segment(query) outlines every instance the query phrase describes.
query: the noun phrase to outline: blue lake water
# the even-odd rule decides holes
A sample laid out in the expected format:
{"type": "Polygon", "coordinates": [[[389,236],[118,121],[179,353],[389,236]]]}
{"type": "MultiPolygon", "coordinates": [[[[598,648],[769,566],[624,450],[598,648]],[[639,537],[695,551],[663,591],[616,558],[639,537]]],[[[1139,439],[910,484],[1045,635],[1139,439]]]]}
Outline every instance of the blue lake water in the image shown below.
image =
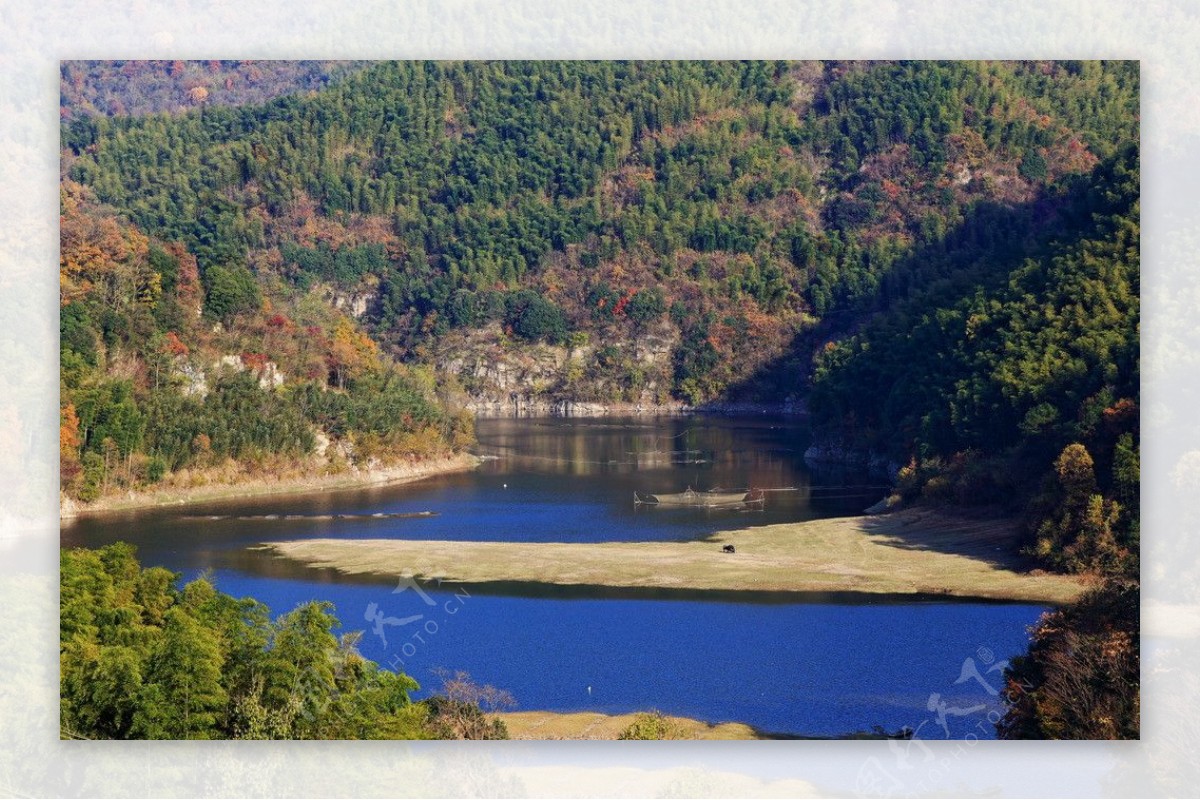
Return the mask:
{"type": "Polygon", "coordinates": [[[223,592],[258,598],[279,614],[312,599],[333,601],[345,630],[363,630],[360,648],[369,659],[413,675],[427,691],[438,686],[434,669],[465,670],[475,679],[510,691],[520,709],[627,711],[651,709],[717,722],[738,720],[770,732],[820,736],[909,726],[923,738],[993,737],[1002,661],[1023,652],[1043,606],[836,596],[822,598],[754,597],[752,602],[694,594],[648,597],[618,592],[576,592],[423,584],[413,588],[304,568],[251,549],[265,541],[314,537],[534,541],[670,540],[703,537],[719,530],[857,513],[884,494],[878,478],[849,471],[814,471],[801,458],[808,443],[804,425],[777,417],[691,417],[623,420],[507,419],[478,421],[479,452],[491,458],[478,470],[400,486],[310,495],[289,495],[79,519],[63,528],[63,546],[99,546],[115,540],[132,541],[144,565],[161,565],[190,577],[208,569],[223,592]],[[632,492],[679,492],[693,488],[773,488],[761,510],[635,507],[632,492]],[[370,515],[423,513],[431,516],[396,518],[370,515]]]}

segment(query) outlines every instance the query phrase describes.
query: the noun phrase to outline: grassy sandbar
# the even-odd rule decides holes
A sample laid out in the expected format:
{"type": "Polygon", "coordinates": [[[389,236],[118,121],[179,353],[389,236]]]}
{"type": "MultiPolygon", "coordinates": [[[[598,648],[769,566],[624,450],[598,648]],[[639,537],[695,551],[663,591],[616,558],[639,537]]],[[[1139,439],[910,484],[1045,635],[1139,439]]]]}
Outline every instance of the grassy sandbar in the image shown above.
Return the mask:
{"type": "Polygon", "coordinates": [[[530,543],[463,541],[348,540],[316,539],[267,543],[277,555],[314,567],[332,568],[349,575],[401,576],[405,574],[463,584],[508,582],[540,584],[731,591],[846,592],[892,595],[933,595],[1057,604],[1070,602],[1086,587],[1078,578],[1028,571],[1026,560],[1015,554],[1015,524],[1009,520],[957,516],[919,508],[883,516],[837,518],[774,525],[719,533],[703,540],[678,542],[530,543]],[[736,546],[736,553],[721,552],[726,543],[736,546]]]}

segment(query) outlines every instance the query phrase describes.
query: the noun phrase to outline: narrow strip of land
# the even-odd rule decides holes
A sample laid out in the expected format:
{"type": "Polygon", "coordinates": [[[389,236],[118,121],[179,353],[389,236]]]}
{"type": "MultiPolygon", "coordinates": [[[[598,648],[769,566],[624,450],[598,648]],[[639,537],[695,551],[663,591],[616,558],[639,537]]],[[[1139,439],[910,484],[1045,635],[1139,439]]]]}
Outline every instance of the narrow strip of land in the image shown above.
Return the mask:
{"type": "Polygon", "coordinates": [[[467,471],[477,467],[481,460],[469,453],[459,453],[397,465],[367,469],[352,468],[332,474],[313,473],[311,467],[300,466],[294,474],[257,476],[248,477],[240,474],[211,476],[200,470],[190,476],[195,484],[180,484],[181,478],[175,478],[155,487],[102,497],[93,503],[81,504],[64,499],[60,503],[60,517],[65,520],[80,516],[160,506],[181,505],[237,498],[283,494],[297,494],[355,489],[412,482],[436,475],[467,471]]]}
{"type": "MultiPolygon", "coordinates": [[[[628,728],[644,715],[636,713],[613,715],[597,712],[520,711],[497,713],[497,717],[503,720],[512,739],[533,740],[616,740],[628,728]]],[[[733,722],[713,724],[685,717],[663,716],[663,722],[671,734],[669,738],[684,739],[748,740],[777,738],[757,731],[749,725],[733,722]]]]}
{"type": "Polygon", "coordinates": [[[345,574],[418,577],[465,584],[514,583],[720,591],[871,593],[885,595],[933,595],[1057,604],[1070,602],[1086,588],[1082,581],[1072,577],[1026,571],[1026,561],[1015,554],[1016,525],[1007,520],[960,517],[927,510],[910,510],[884,516],[840,518],[781,524],[719,533],[703,540],[679,542],[531,543],[463,541],[347,540],[318,539],[276,542],[264,545],[279,555],[313,567],[333,568],[345,574]],[[723,552],[725,545],[733,545],[736,552],[723,552]]]}

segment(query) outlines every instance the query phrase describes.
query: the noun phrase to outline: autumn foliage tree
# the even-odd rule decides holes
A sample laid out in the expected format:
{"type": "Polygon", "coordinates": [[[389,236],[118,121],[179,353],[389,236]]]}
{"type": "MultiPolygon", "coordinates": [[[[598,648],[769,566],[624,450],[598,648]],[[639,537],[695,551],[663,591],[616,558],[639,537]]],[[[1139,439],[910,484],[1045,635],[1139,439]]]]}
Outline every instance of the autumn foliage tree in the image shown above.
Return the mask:
{"type": "Polygon", "coordinates": [[[60,302],[64,305],[83,299],[94,293],[100,302],[112,308],[121,309],[135,303],[154,304],[161,292],[160,278],[148,267],[149,239],[135,228],[121,225],[114,216],[89,213],[83,208],[90,191],[77,184],[66,180],[60,191],[60,302]]]}
{"type": "Polygon", "coordinates": [[[1136,582],[1116,581],[1093,591],[1071,606],[1047,613],[1037,624],[1028,654],[1013,658],[1005,673],[1007,711],[997,726],[1001,738],[1028,739],[1137,739],[1140,731],[1140,675],[1139,592],[1136,582]]]}
{"type": "Polygon", "coordinates": [[[344,388],[347,382],[359,377],[367,371],[378,367],[379,361],[378,346],[364,333],[356,328],[345,317],[338,317],[332,333],[328,358],[331,371],[338,388],[344,388]]]}
{"type": "Polygon", "coordinates": [[[81,474],[82,468],[80,461],[80,449],[79,420],[73,404],[68,403],[60,409],[60,478],[63,488],[69,490],[81,474]]]}
{"type": "Polygon", "coordinates": [[[1120,540],[1121,532],[1122,506],[1116,501],[1105,497],[1099,493],[1092,456],[1082,444],[1074,443],[1064,449],[1055,462],[1054,469],[1057,485],[1045,501],[1052,510],[1037,528],[1036,554],[1047,562],[1078,572],[1092,572],[1100,574],[1116,574],[1128,568],[1131,556],[1126,543],[1120,540]]]}

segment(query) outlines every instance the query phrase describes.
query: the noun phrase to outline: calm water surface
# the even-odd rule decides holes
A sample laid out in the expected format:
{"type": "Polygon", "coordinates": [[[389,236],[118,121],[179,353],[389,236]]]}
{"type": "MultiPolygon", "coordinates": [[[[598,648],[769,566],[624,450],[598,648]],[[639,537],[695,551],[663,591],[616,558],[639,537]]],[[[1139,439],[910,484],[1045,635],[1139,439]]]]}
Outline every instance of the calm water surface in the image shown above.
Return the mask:
{"type": "Polygon", "coordinates": [[[277,615],[311,599],[331,600],[346,630],[363,630],[363,654],[436,689],[435,668],[461,669],[513,693],[519,708],[621,712],[651,708],[713,721],[741,721],[772,732],[825,735],[908,725],[925,738],[992,737],[1001,661],[1026,649],[1028,628],[1045,608],[1030,605],[819,598],[820,603],[759,596],[752,602],[700,599],[695,595],[647,598],[614,592],[529,591],[529,587],[464,587],[427,583],[415,589],[300,567],[251,549],[265,541],[319,537],[519,541],[638,541],[700,538],[720,530],[857,513],[884,494],[878,478],[846,471],[815,471],[802,461],[808,438],[803,425],[786,419],[691,417],[629,420],[499,419],[478,421],[479,453],[488,458],[479,470],[400,486],[309,495],[292,495],[143,511],[79,520],[63,528],[63,545],[96,547],[121,539],[136,544],[143,564],[164,566],[190,577],[209,569],[223,592],[260,599],[277,615]],[[679,492],[691,485],[695,489],[758,487],[790,490],[769,493],[762,510],[635,507],[632,492],[679,492]]]}

